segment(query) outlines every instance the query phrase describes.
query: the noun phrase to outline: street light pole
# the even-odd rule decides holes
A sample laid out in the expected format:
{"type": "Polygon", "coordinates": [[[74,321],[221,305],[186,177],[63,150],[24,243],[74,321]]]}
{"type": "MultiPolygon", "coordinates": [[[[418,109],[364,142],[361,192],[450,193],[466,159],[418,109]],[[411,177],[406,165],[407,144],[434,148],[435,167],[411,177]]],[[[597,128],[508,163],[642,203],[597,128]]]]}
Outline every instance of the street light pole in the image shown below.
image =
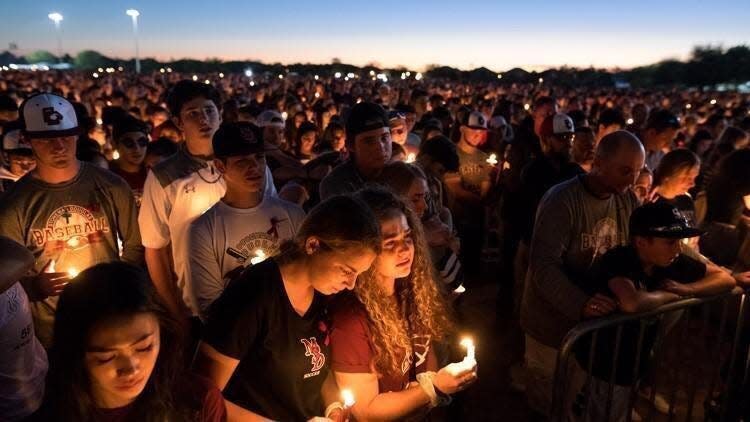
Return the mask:
{"type": "Polygon", "coordinates": [[[63,19],[63,15],[57,12],[53,12],[48,14],[48,18],[54,22],[56,30],[57,40],[57,50],[58,62],[62,63],[62,43],[61,34],[60,23],[63,19]]]}
{"type": "Polygon", "coordinates": [[[135,43],[135,69],[138,74],[141,72],[141,68],[139,54],[138,26],[138,18],[140,14],[138,10],[134,9],[127,9],[126,14],[132,18],[133,31],[134,35],[135,43]]]}

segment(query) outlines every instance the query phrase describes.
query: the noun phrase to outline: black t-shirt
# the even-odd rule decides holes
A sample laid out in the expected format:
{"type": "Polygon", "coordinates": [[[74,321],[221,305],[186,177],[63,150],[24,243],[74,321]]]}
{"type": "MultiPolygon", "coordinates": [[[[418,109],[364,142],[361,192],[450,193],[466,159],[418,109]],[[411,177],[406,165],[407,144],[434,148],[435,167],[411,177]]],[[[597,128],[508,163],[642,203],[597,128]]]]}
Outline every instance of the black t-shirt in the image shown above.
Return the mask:
{"type": "MultiPolygon", "coordinates": [[[[656,267],[650,276],[645,273],[641,262],[633,246],[621,246],[608,251],[592,266],[591,277],[585,289],[591,295],[599,293],[616,298],[609,288],[608,282],[615,277],[622,277],[630,279],[638,290],[656,291],[660,284],[667,279],[686,284],[700,280],[706,273],[706,264],[682,254],[667,267],[656,267]]],[[[637,355],[640,322],[632,321],[624,324],[622,329],[620,349],[616,365],[615,383],[619,385],[631,385],[634,381],[633,372],[637,355]]],[[[610,378],[615,351],[617,327],[598,330],[592,369],[592,375],[607,382],[610,378]]],[[[640,356],[639,366],[635,377],[639,377],[647,370],[658,329],[657,319],[649,319],[644,322],[644,333],[640,356]]],[[[593,333],[583,337],[576,347],[576,356],[581,367],[588,371],[590,349],[593,333]]]]}
{"type": "Polygon", "coordinates": [[[683,194],[684,195],[679,195],[671,199],[667,199],[661,196],[658,196],[656,202],[658,203],[663,202],[671,205],[677,209],[687,218],[689,222],[692,227],[697,227],[695,207],[694,201],[689,195],[683,194]]]}
{"type": "Polygon", "coordinates": [[[231,282],[222,294],[210,307],[203,340],[224,355],[240,360],[239,364],[224,390],[225,398],[242,407],[274,420],[287,421],[305,421],[324,412],[320,391],[329,369],[329,326],[324,297],[316,292],[312,304],[304,316],[299,316],[293,308],[286,293],[279,268],[273,258],[248,268],[238,279],[231,282]]]}

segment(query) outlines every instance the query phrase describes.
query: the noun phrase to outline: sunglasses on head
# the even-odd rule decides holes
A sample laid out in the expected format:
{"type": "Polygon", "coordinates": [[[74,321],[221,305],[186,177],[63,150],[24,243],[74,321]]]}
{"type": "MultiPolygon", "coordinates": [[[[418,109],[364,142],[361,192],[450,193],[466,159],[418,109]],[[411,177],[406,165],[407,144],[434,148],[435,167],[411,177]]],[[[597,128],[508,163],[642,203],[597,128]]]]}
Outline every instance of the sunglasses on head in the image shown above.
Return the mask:
{"type": "Polygon", "coordinates": [[[122,139],[120,142],[121,145],[129,149],[135,149],[136,147],[137,146],[142,148],[146,148],[149,142],[147,138],[146,137],[142,137],[136,140],[130,139],[122,139]]]}

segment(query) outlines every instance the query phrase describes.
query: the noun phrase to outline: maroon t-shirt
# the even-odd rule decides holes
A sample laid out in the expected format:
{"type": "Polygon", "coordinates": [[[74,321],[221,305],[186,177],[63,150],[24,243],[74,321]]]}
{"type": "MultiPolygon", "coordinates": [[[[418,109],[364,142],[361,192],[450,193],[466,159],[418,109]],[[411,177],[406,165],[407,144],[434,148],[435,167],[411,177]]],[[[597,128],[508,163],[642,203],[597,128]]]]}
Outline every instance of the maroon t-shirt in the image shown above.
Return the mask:
{"type": "MultiPolygon", "coordinates": [[[[207,379],[199,376],[190,375],[187,382],[183,382],[180,388],[184,388],[185,399],[201,403],[200,408],[194,419],[195,422],[225,422],[227,419],[226,409],[223,396],[218,388],[207,379]]],[[[132,404],[124,407],[109,409],[97,409],[93,422],[130,422],[133,420],[130,414],[132,410],[132,404]]]]}
{"type": "MultiPolygon", "coordinates": [[[[346,373],[371,373],[376,372],[374,366],[375,351],[372,344],[368,317],[363,305],[350,294],[345,297],[338,298],[331,308],[332,324],[331,340],[332,367],[334,371],[346,373]]],[[[407,388],[410,381],[415,381],[416,374],[437,369],[437,361],[431,349],[430,335],[413,334],[412,339],[412,346],[413,352],[411,356],[407,356],[404,350],[400,374],[379,374],[379,393],[402,391],[407,388]]]]}
{"type": "Polygon", "coordinates": [[[140,205],[146,178],[148,173],[148,169],[141,166],[141,170],[135,173],[125,172],[118,166],[116,162],[113,162],[110,167],[110,170],[125,180],[133,191],[136,200],[136,204],[139,208],[140,205]]]}

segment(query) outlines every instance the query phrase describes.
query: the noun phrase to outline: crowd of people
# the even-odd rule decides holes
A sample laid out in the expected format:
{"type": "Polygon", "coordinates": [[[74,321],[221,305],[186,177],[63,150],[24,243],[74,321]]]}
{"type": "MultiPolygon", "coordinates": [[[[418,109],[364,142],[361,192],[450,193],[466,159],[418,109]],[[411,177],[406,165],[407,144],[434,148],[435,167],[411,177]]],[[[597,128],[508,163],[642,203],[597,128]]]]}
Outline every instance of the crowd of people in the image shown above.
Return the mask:
{"type": "MultiPolygon", "coordinates": [[[[459,346],[456,299],[479,278],[514,287],[515,313],[526,336],[513,382],[522,385],[531,408],[542,417],[549,416],[557,354],[566,333],[583,320],[652,310],[682,298],[713,295],[750,285],[750,95],[731,92],[621,90],[403,79],[390,81],[368,76],[272,75],[267,76],[152,74],[9,71],[0,78],[0,128],[2,135],[0,214],[0,420],[62,421],[269,420],[440,420],[453,395],[473,386],[481,366],[459,346]]],[[[603,420],[612,361],[588,363],[587,346],[576,354],[566,406],[574,420],[603,420]],[[594,384],[574,384],[591,367],[594,384]],[[590,396],[592,405],[580,406],[580,395],[590,396]]],[[[619,422],[629,413],[629,388],[646,377],[653,327],[638,350],[628,327],[616,366],[631,369],[635,356],[644,355],[637,375],[620,369],[611,409],[619,422]]],[[[614,349],[613,335],[595,338],[598,350],[614,349]]]]}

